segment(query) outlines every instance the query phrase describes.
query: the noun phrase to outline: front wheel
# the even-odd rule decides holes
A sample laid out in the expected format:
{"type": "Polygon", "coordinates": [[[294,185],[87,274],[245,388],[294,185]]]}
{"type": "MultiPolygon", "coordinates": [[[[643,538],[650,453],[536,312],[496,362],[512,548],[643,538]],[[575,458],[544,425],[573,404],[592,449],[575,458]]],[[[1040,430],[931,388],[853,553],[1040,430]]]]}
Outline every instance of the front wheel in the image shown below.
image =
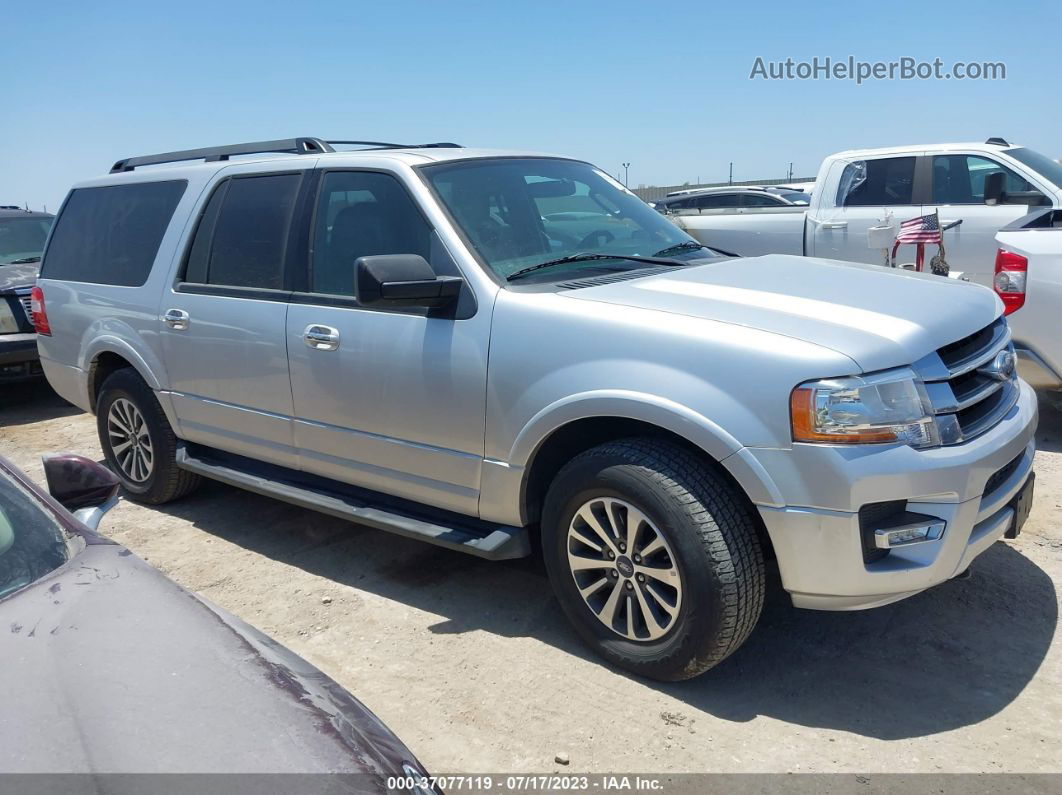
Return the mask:
{"type": "Polygon", "coordinates": [[[604,444],[578,455],[559,472],[546,495],[542,519],[543,552],[555,594],[580,635],[596,652],[633,673],[668,681],[691,678],[714,666],[740,646],[752,631],[762,608],[765,584],[762,554],[752,508],[742,494],[707,462],[679,445],[652,439],[628,439],[604,444]]]}

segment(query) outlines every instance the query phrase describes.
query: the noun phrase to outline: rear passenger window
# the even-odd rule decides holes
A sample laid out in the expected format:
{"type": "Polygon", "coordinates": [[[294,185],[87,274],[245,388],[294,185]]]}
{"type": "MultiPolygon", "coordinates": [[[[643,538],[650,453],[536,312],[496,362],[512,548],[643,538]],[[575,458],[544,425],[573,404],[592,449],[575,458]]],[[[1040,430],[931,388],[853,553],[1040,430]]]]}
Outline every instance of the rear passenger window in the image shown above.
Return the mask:
{"type": "Polygon", "coordinates": [[[292,215],[301,179],[299,174],[233,178],[221,184],[210,198],[200,219],[189,253],[184,278],[187,282],[227,286],[279,289],[284,288],[283,269],[292,215]]]}
{"type": "Polygon", "coordinates": [[[772,196],[765,194],[745,194],[741,196],[741,206],[764,207],[773,207],[780,206],[781,202],[776,199],[772,196]]]}
{"type": "Polygon", "coordinates": [[[739,198],[738,194],[722,194],[699,197],[693,200],[693,206],[702,209],[707,209],[733,207],[738,206],[739,198]]]}
{"type": "Polygon", "coordinates": [[[164,234],[187,184],[181,180],[75,189],[71,192],[58,218],[42,264],[41,278],[123,286],[141,286],[146,282],[164,234]]]}
{"type": "Polygon", "coordinates": [[[417,254],[430,261],[430,228],[397,178],[379,172],[331,172],[324,175],[316,217],[313,244],[311,292],[345,296],[354,295],[354,263],[358,257],[387,254],[417,254]]]}
{"type": "Polygon", "coordinates": [[[852,162],[848,164],[843,171],[838,192],[838,206],[874,206],[907,205],[912,203],[915,157],[897,157],[852,162]]]}

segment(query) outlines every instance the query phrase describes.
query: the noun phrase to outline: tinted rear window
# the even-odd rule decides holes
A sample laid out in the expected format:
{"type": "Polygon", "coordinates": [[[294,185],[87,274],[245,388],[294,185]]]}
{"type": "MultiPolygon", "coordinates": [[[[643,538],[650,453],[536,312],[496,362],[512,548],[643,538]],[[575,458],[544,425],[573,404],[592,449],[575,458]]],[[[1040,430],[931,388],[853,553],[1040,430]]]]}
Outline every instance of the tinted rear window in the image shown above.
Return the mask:
{"type": "Polygon", "coordinates": [[[43,278],[125,286],[141,286],[146,282],[163,236],[186,186],[183,180],[76,189],[70,195],[58,219],[40,271],[43,278]]]}

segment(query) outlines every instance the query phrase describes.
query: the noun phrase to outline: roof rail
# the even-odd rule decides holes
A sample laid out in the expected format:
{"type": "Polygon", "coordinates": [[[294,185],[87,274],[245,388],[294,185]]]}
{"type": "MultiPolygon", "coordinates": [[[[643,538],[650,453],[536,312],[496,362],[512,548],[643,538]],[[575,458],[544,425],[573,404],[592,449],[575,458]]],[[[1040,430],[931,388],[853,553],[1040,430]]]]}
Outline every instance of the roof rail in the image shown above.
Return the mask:
{"type": "Polygon", "coordinates": [[[332,145],[360,145],[376,149],[398,149],[421,148],[463,148],[462,145],[450,142],[438,142],[419,144],[405,144],[384,142],[368,141],[336,140],[330,140],[325,143],[332,145]]]}
{"type": "Polygon", "coordinates": [[[458,143],[440,142],[420,144],[404,144],[370,141],[337,140],[329,141],[313,137],[295,138],[237,144],[125,158],[116,162],[109,171],[116,173],[132,171],[137,167],[201,159],[208,162],[228,160],[232,156],[267,153],[318,154],[334,152],[333,145],[358,145],[376,149],[437,148],[463,148],[458,143]]]}
{"type": "Polygon", "coordinates": [[[208,162],[228,160],[232,156],[265,153],[316,154],[335,151],[328,143],[318,138],[306,137],[237,144],[125,158],[116,162],[109,172],[114,173],[133,171],[136,167],[192,160],[202,159],[208,162]]]}

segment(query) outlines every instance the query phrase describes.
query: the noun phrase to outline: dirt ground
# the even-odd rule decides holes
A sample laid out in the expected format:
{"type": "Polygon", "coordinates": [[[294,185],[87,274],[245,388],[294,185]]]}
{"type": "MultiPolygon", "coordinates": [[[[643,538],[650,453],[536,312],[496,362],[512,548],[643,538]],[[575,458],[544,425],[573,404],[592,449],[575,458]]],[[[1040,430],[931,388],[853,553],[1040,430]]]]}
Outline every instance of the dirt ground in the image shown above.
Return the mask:
{"type": "MultiPolygon", "coordinates": [[[[435,773],[550,772],[557,753],[568,753],[572,772],[1058,772],[1062,767],[1062,646],[1056,632],[1062,571],[1062,414],[1041,402],[1036,501],[1020,539],[998,543],[977,560],[970,580],[953,581],[892,606],[851,614],[795,610],[775,584],[757,630],[741,650],[713,671],[689,683],[665,685],[631,678],[589,655],[566,624],[549,590],[541,562],[491,563],[375,531],[211,482],[184,501],[155,509],[124,502],[105,519],[102,530],[177,581],[279,639],[345,685],[379,715],[435,773]]],[[[45,385],[0,388],[0,451],[41,481],[40,453],[66,450],[100,458],[94,419],[61,402],[45,385]]]]}

